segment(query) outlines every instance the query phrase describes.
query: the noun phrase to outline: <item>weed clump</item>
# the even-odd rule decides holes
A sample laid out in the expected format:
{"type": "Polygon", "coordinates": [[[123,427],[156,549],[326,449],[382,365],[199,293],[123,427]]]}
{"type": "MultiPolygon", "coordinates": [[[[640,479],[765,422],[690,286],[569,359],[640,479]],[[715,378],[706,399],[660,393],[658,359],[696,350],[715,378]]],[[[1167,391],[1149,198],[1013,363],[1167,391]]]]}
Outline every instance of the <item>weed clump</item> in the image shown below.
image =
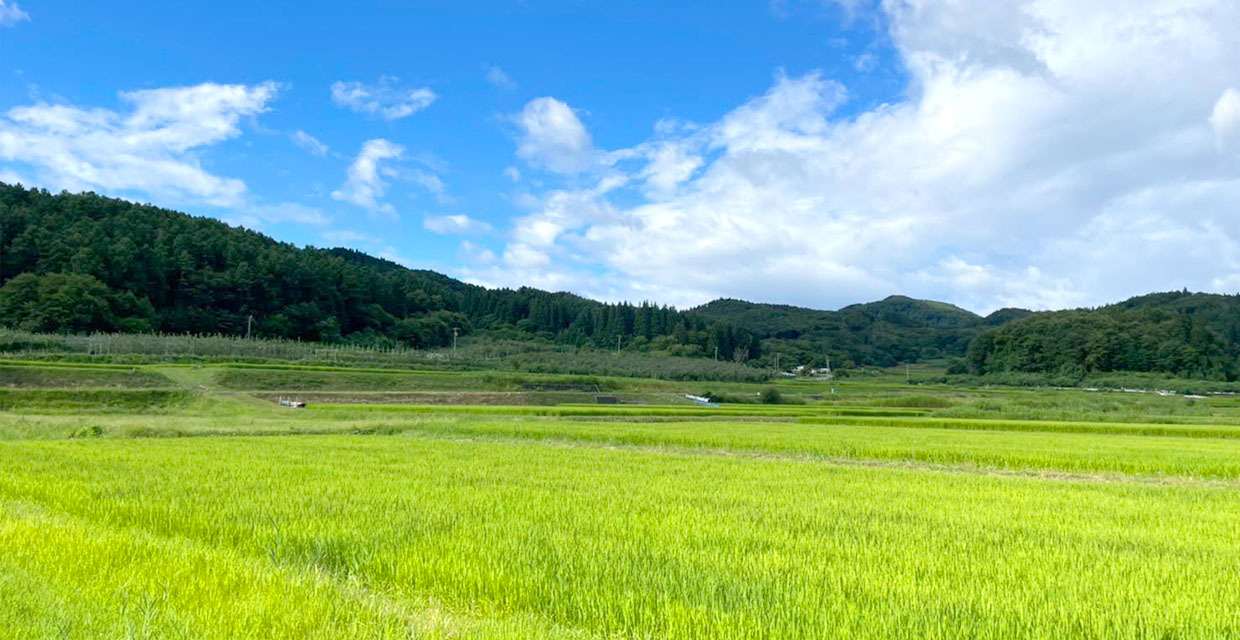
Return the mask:
{"type": "Polygon", "coordinates": [[[79,428],[70,434],[70,438],[78,439],[85,438],[94,438],[102,436],[106,431],[99,425],[90,425],[79,428]]]}

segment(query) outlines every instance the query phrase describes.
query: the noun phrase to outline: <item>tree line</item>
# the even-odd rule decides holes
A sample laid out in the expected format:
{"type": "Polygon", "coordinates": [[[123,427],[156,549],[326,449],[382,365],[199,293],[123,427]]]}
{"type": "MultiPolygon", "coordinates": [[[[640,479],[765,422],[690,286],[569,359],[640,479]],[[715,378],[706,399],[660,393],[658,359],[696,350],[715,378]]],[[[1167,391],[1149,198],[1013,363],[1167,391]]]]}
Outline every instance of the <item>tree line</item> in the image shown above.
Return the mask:
{"type": "Polygon", "coordinates": [[[245,335],[355,344],[400,344],[422,348],[450,345],[454,335],[486,330],[507,337],[607,348],[620,346],[742,361],[760,357],[762,345],[757,335],[738,327],[646,302],[606,304],[571,295],[530,289],[491,289],[467,284],[432,271],[415,270],[349,249],[300,248],[220,221],[88,193],[70,194],[0,184],[0,325],[32,331],[74,333],[105,331],[245,335]]]}
{"type": "Polygon", "coordinates": [[[349,249],[302,248],[218,221],[97,195],[60,193],[0,184],[0,326],[50,333],[104,332],[244,335],[379,346],[398,345],[426,348],[450,345],[454,335],[482,332],[500,338],[773,364],[776,354],[784,364],[887,365],[938,358],[957,358],[953,371],[981,374],[1024,372],[1063,375],[1131,371],[1230,381],[1240,378],[1240,297],[1182,292],[1151,294],[1101,308],[1037,313],[1005,308],[985,318],[948,304],[896,296],[831,312],[722,299],[686,312],[648,302],[611,304],[529,288],[488,290],[432,271],[412,269],[349,249]]]}

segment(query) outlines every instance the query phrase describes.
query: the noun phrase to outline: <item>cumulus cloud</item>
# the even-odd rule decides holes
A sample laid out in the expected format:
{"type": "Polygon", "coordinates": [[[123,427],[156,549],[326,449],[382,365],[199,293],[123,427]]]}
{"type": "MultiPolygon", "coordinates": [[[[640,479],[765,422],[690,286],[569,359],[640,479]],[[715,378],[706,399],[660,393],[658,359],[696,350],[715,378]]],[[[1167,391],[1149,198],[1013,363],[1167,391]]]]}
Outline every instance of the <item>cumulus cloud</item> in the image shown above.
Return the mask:
{"type": "Polygon", "coordinates": [[[374,213],[381,213],[395,217],[397,212],[390,203],[382,202],[381,198],[385,195],[390,179],[397,176],[399,172],[388,165],[387,161],[401,157],[405,150],[402,146],[383,139],[372,139],[364,143],[355,159],[348,169],[346,182],[331,194],[334,199],[351,203],[374,213]]]}
{"type": "Polygon", "coordinates": [[[325,156],[329,150],[328,146],[313,136],[301,130],[289,134],[292,141],[300,147],[316,156],[325,156]]]}
{"type": "Polygon", "coordinates": [[[566,103],[552,97],[541,97],[528,102],[520,113],[512,117],[519,130],[520,137],[517,155],[532,165],[562,174],[577,174],[589,169],[595,161],[596,155],[591,138],[584,125],[573,110],[566,103]]]}
{"type": "Polygon", "coordinates": [[[0,27],[7,27],[16,25],[19,22],[30,20],[30,16],[15,2],[10,3],[5,0],[0,0],[0,27]]]}
{"type": "Polygon", "coordinates": [[[530,211],[517,220],[500,265],[470,272],[475,281],[512,285],[516,276],[572,284],[578,292],[607,297],[651,297],[687,306],[721,294],[828,308],[898,292],[958,302],[982,312],[1009,305],[1043,308],[1103,303],[1154,289],[1226,289],[1240,272],[1240,170],[1217,152],[1240,141],[1240,48],[1231,45],[1240,27],[1240,5],[1226,0],[1199,0],[1174,7],[1155,0],[1025,0],[888,0],[880,5],[909,80],[906,99],[843,116],[836,110],[850,98],[846,87],[817,73],[777,78],[771,88],[700,128],[659,127],[655,139],[618,151],[595,150],[589,133],[571,108],[555,98],[539,98],[518,115],[518,158],[573,178],[569,183],[527,196],[530,211]],[[607,281],[632,283],[608,294],[598,283],[607,281]]]}
{"type": "Polygon", "coordinates": [[[380,116],[387,120],[395,120],[409,116],[427,107],[437,99],[437,94],[427,87],[413,88],[403,88],[398,86],[398,79],[384,75],[376,85],[369,85],[354,81],[338,81],[331,85],[332,100],[336,105],[361,113],[380,116]]]}
{"type": "Polygon", "coordinates": [[[41,184],[72,190],[134,191],[176,199],[225,206],[240,203],[247,188],[240,179],[215,176],[202,168],[197,151],[240,135],[239,121],[244,117],[263,113],[279,91],[274,82],[250,86],[207,83],[194,86],[161,88],[120,93],[120,99],[130,107],[126,112],[44,103],[11,108],[0,119],[0,160],[26,165],[41,184]]]}
{"type": "Polygon", "coordinates": [[[442,234],[471,234],[486,233],[492,231],[492,226],[486,222],[477,220],[463,214],[454,215],[428,216],[423,219],[423,227],[427,230],[442,234]]]}

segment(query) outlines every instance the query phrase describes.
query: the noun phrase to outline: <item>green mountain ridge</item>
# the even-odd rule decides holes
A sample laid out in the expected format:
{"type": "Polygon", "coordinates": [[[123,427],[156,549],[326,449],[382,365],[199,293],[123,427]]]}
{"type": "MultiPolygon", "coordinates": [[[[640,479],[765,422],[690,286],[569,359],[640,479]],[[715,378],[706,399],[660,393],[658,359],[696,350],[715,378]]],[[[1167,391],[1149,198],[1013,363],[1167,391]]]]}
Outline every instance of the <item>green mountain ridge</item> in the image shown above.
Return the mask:
{"type": "Polygon", "coordinates": [[[765,338],[786,343],[771,347],[801,363],[824,364],[830,357],[836,363],[870,364],[884,366],[939,357],[964,355],[968,342],[985,327],[1002,323],[1030,312],[1017,310],[998,316],[983,317],[949,303],[916,299],[900,295],[893,295],[879,301],[850,305],[833,312],[786,305],[756,303],[732,299],[719,299],[689,310],[693,314],[743,327],[765,338]]]}
{"type": "Polygon", "coordinates": [[[648,302],[609,304],[568,293],[531,289],[486,289],[433,271],[413,269],[348,248],[301,248],[225,222],[93,194],[56,193],[0,184],[0,326],[43,332],[118,331],[247,335],[372,345],[443,346],[451,343],[452,332],[610,350],[616,347],[680,356],[716,357],[772,367],[777,357],[782,364],[889,365],[939,358],[959,358],[957,367],[979,374],[1021,372],[1072,375],[1111,371],[1161,372],[1193,377],[1233,380],[1240,376],[1240,296],[1178,292],[1151,293],[1099,308],[1035,312],[1007,307],[984,317],[951,304],[897,295],[832,311],[722,298],[684,311],[648,302]]]}

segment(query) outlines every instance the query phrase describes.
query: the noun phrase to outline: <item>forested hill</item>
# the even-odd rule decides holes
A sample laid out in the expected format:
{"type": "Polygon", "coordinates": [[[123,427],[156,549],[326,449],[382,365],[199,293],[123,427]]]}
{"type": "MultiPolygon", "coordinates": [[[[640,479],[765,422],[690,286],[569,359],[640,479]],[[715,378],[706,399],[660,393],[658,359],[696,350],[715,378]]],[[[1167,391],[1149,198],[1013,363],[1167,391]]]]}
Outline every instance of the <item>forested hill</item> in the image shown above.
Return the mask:
{"type": "Polygon", "coordinates": [[[883,366],[946,356],[963,355],[968,344],[983,328],[1002,324],[1031,313],[1021,309],[1003,309],[985,317],[946,303],[914,299],[903,296],[891,296],[878,302],[852,305],[836,311],[825,311],[791,306],[754,303],[731,299],[719,299],[689,311],[698,316],[743,327],[767,339],[781,340],[780,350],[799,362],[824,364],[828,354],[835,359],[833,364],[870,364],[883,366]]]}
{"type": "Polygon", "coordinates": [[[251,335],[366,344],[403,344],[421,347],[449,345],[454,326],[464,332],[485,331],[504,337],[587,345],[649,349],[684,355],[712,355],[740,359],[760,357],[762,347],[756,336],[733,326],[650,304],[604,304],[565,293],[550,293],[532,289],[494,290],[467,284],[435,272],[414,270],[349,249],[300,248],[215,220],[90,194],[61,194],[0,184],[0,325],[42,332],[119,331],[251,335]]]}
{"type": "Polygon", "coordinates": [[[979,374],[1018,371],[1060,375],[1116,371],[1140,371],[1229,380],[1240,378],[1240,297],[1182,292],[1151,294],[1097,309],[1034,313],[1008,308],[983,317],[952,305],[897,296],[831,311],[721,299],[685,312],[653,304],[605,304],[567,293],[483,288],[432,271],[415,270],[347,248],[301,248],[222,222],[91,194],[56,194],[0,184],[0,326],[44,332],[120,331],[246,335],[379,345],[442,346],[451,343],[452,328],[504,338],[612,348],[620,341],[624,348],[772,364],[777,353],[785,364],[886,365],[943,357],[962,358],[958,366],[979,374]]]}
{"type": "Polygon", "coordinates": [[[1014,371],[1056,374],[1079,375],[1096,372],[1128,371],[1167,373],[1179,376],[1234,381],[1240,377],[1240,296],[1179,292],[1149,294],[1097,309],[1040,312],[979,334],[968,348],[967,365],[972,373],[996,373],[1014,371]]]}

